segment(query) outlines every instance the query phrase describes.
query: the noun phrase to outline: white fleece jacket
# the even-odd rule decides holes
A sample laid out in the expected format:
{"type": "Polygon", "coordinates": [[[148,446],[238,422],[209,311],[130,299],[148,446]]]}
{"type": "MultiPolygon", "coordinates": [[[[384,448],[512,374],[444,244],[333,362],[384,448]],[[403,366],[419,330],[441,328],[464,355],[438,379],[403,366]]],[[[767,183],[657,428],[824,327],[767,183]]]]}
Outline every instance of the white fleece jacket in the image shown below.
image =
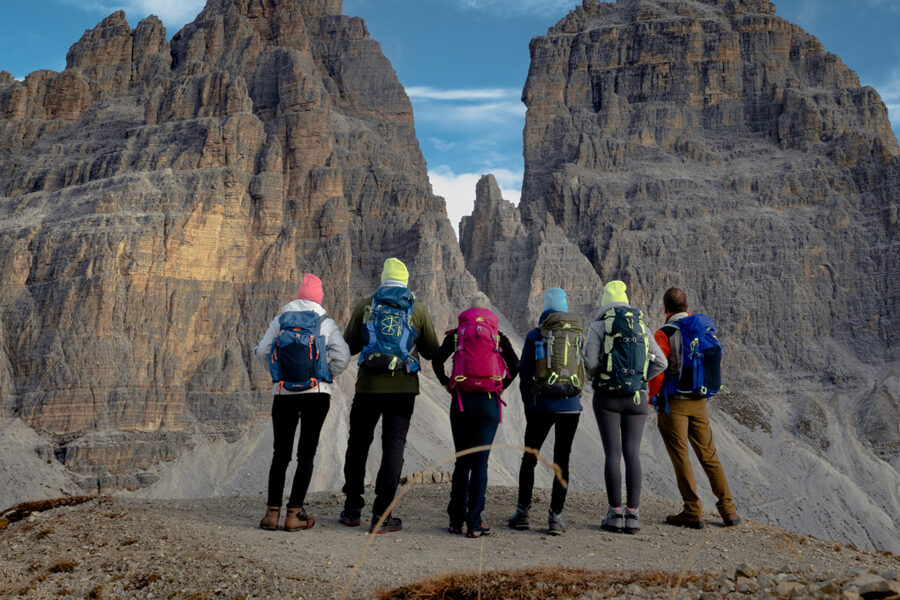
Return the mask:
{"type": "MultiPolygon", "coordinates": [[[[335,378],[349,366],[350,354],[349,348],[335,322],[331,318],[327,317],[321,321],[321,334],[325,337],[327,361],[332,374],[335,378]]],[[[256,356],[268,366],[269,357],[272,345],[279,331],[279,316],[287,312],[296,311],[313,311],[320,315],[325,315],[325,310],[320,304],[310,300],[298,300],[291,302],[282,307],[281,312],[271,321],[265,334],[255,349],[256,356]]],[[[273,395],[291,395],[309,393],[320,393],[331,394],[333,385],[321,381],[318,388],[302,391],[277,390],[277,384],[273,384],[273,395]]]]}

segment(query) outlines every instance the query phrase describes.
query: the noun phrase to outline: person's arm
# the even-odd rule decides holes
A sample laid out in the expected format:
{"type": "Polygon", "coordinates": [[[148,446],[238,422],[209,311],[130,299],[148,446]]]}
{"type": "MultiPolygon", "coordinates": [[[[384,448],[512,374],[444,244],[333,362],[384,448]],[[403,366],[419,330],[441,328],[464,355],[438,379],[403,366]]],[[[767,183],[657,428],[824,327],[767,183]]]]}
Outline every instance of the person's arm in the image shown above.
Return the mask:
{"type": "Polygon", "coordinates": [[[455,330],[451,330],[447,334],[444,339],[435,356],[432,360],[432,365],[435,373],[440,383],[445,387],[449,384],[450,380],[444,369],[444,364],[449,357],[453,354],[455,345],[456,335],[455,330]]]}
{"type": "Polygon", "coordinates": [[[533,380],[535,368],[535,359],[534,355],[535,349],[534,341],[529,334],[525,339],[520,360],[519,379],[520,392],[523,400],[527,405],[533,394],[533,380]]]}
{"type": "Polygon", "coordinates": [[[509,386],[519,373],[520,367],[520,361],[513,348],[508,338],[500,331],[500,346],[501,354],[506,364],[508,373],[503,382],[503,387],[504,391],[509,386]]]}
{"type": "Polygon", "coordinates": [[[650,378],[648,382],[648,388],[649,398],[654,398],[659,392],[662,387],[665,375],[665,369],[668,365],[668,357],[670,350],[670,346],[668,338],[664,332],[660,329],[655,332],[652,341],[655,341],[662,357],[666,358],[666,364],[658,374],[650,378]]]}
{"type": "Polygon", "coordinates": [[[605,334],[605,325],[603,321],[593,321],[589,327],[583,354],[586,375],[592,379],[598,366],[602,355],[602,351],[605,334]]]}
{"type": "Polygon", "coordinates": [[[372,301],[364,299],[358,302],[344,331],[343,337],[348,345],[351,356],[358,354],[363,349],[362,332],[362,322],[365,309],[372,301]]]}
{"type": "Polygon", "coordinates": [[[648,381],[665,371],[668,365],[668,361],[665,354],[659,345],[654,336],[649,338],[649,359],[650,363],[648,367],[647,376],[648,381]]]}
{"type": "Polygon", "coordinates": [[[326,354],[329,367],[333,377],[337,377],[341,373],[346,370],[349,364],[351,355],[349,347],[336,324],[332,319],[328,318],[323,323],[326,327],[326,354]]]}
{"type": "Polygon", "coordinates": [[[414,307],[414,312],[420,314],[417,320],[414,313],[414,320],[419,336],[416,341],[416,349],[421,357],[430,360],[435,357],[440,346],[438,342],[432,319],[425,304],[417,301],[414,307]]]}
{"type": "Polygon", "coordinates": [[[279,331],[279,316],[276,316],[270,323],[263,337],[255,348],[255,353],[258,359],[268,364],[272,344],[279,331]]]}

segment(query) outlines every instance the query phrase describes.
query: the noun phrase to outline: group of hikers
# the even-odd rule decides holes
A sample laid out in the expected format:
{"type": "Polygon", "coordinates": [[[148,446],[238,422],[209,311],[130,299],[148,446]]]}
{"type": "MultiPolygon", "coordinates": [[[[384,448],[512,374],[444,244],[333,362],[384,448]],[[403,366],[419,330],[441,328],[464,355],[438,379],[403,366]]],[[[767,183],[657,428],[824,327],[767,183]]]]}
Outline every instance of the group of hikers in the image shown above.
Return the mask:
{"type": "MultiPolygon", "coordinates": [[[[672,463],[684,510],[666,517],[666,524],[699,529],[705,526],[688,450],[692,447],[708,478],[725,526],[741,523],[712,439],[705,400],[719,391],[721,350],[711,320],[704,315],[689,313],[685,292],[673,286],[663,294],[666,323],[651,336],[645,326],[643,313],[629,304],[624,281],[610,281],[603,289],[600,308],[586,332],[579,318],[569,312],[564,289],[547,289],[537,327],[528,332],[518,357],[483,292],[476,293],[440,345],[428,309],[408,288],[409,273],[402,261],[391,257],[384,262],[380,288],[371,296],[357,301],[343,335],[322,306],[324,291],[319,277],[305,273],[295,300],[283,306],[254,351],[268,364],[273,382],[273,458],[269,474],[267,509],[259,527],[271,531],[279,528],[287,466],[290,462],[298,423],[297,465],[283,523],[287,532],[312,528],[316,520],[304,507],[322,426],[328,412],[334,378],[348,367],[351,357],[358,354],[359,369],[349,417],[349,435],[344,466],[344,508],[338,520],[347,527],[360,526],[363,510],[366,462],[377,424],[381,419],[382,458],[376,478],[370,533],[399,532],[403,522],[389,512],[400,481],[405,445],[419,385],[421,359],[431,360],[437,378],[450,394],[450,423],[456,452],[492,444],[502,417],[502,392],[518,377],[526,419],[517,504],[507,524],[511,529],[529,530],[537,453],[555,426],[553,461],[558,467],[547,517],[549,534],[565,534],[563,514],[569,478],[569,459],[582,408],[581,392],[589,379],[593,388],[593,406],[605,455],[604,476],[609,509],[600,526],[606,531],[632,533],[640,531],[641,439],[651,404],[657,409],[660,433],[672,463]],[[623,503],[621,465],[624,457],[626,497],[623,503]],[[444,365],[452,356],[452,369],[448,376],[444,365]]],[[[476,538],[492,532],[484,520],[489,450],[479,450],[457,456],[448,507],[450,533],[476,538]]]]}

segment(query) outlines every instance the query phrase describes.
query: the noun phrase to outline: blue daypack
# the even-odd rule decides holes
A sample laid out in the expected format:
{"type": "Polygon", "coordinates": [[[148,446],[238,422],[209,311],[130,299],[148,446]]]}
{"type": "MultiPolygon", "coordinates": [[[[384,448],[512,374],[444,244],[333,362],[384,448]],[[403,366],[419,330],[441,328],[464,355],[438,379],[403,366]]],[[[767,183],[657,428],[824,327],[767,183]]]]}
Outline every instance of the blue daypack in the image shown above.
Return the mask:
{"type": "Polygon", "coordinates": [[[387,286],[381,288],[374,294],[371,306],[367,308],[362,332],[363,348],[359,358],[359,365],[375,370],[387,372],[395,372],[403,370],[408,373],[413,373],[419,370],[419,361],[410,354],[418,336],[412,324],[412,317],[415,299],[413,294],[405,287],[387,286]]]}
{"type": "Polygon", "coordinates": [[[668,413],[668,396],[676,394],[682,396],[694,398],[706,398],[716,395],[722,387],[721,376],[721,361],[723,350],[717,339],[714,325],[708,316],[701,314],[693,314],[668,324],[663,327],[676,327],[682,334],[682,361],[679,379],[666,379],[660,392],[665,402],[665,409],[668,413]]]}
{"type": "Polygon", "coordinates": [[[279,332],[272,345],[270,352],[270,372],[273,382],[278,384],[280,389],[291,391],[301,391],[317,388],[320,382],[333,383],[333,378],[327,362],[326,349],[326,342],[321,332],[322,317],[313,311],[290,311],[279,316],[279,332]]]}

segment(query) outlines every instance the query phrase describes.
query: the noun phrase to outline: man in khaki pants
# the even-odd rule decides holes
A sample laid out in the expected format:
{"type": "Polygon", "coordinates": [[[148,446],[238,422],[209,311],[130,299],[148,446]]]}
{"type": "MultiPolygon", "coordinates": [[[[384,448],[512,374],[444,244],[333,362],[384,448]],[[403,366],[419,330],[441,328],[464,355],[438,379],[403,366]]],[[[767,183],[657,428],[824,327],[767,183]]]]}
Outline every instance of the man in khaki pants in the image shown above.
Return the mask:
{"type": "MultiPolygon", "coordinates": [[[[693,447],[698,459],[708,478],[713,493],[718,499],[716,506],[726,526],[737,526],[741,521],[732,498],[724,470],[718,458],[712,436],[705,397],[694,397],[672,394],[667,397],[667,406],[661,406],[657,398],[658,420],[659,430],[674,468],[677,484],[683,500],[683,509],[680,514],[666,516],[666,523],[673,525],[698,529],[703,528],[702,505],[696,490],[696,483],[690,461],[689,445],[693,447]]],[[[649,393],[651,397],[656,396],[667,380],[679,380],[683,357],[681,330],[674,323],[690,315],[685,293],[681,289],[673,287],[666,291],[663,301],[666,314],[666,324],[655,333],[654,337],[669,362],[665,372],[649,381],[649,393]]]]}

